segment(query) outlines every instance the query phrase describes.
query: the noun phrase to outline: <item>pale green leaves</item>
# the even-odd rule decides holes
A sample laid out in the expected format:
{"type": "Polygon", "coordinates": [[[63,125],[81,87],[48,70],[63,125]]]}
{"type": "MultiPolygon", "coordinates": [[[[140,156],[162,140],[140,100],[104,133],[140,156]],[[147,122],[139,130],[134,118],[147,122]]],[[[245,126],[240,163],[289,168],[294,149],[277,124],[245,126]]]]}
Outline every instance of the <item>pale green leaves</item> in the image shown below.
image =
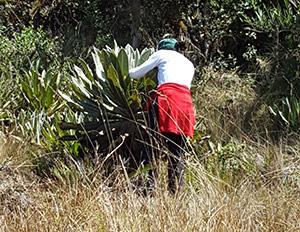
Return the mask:
{"type": "Polygon", "coordinates": [[[30,72],[26,73],[24,77],[20,80],[22,92],[30,107],[33,110],[43,111],[50,115],[56,111],[56,110],[62,106],[62,104],[55,96],[57,92],[60,81],[60,74],[54,74],[50,71],[44,71],[40,74],[32,69],[30,72]]]}
{"type": "MultiPolygon", "coordinates": [[[[72,83],[72,88],[70,93],[60,93],[63,98],[71,105],[73,110],[83,112],[86,116],[86,122],[92,121],[97,122],[92,128],[88,127],[89,130],[96,130],[104,127],[101,125],[106,125],[105,128],[109,128],[113,123],[114,127],[114,131],[118,131],[123,122],[128,121],[133,121],[142,120],[142,106],[141,104],[143,100],[140,96],[147,96],[146,87],[155,88],[155,82],[146,77],[139,80],[134,80],[129,77],[129,69],[145,62],[153,52],[153,49],[144,49],[141,53],[137,50],[134,50],[129,44],[124,48],[119,47],[115,42],[114,48],[107,47],[101,50],[94,48],[92,55],[95,69],[93,73],[86,61],[80,60],[80,67],[74,66],[75,74],[71,79],[72,83]]],[[[79,128],[72,124],[65,124],[64,129],[70,129],[79,128]],[[69,127],[65,125],[73,125],[69,127]]],[[[81,127],[87,128],[86,125],[81,125],[81,127]]]]}
{"type": "Polygon", "coordinates": [[[293,97],[285,97],[277,104],[272,107],[269,107],[270,113],[275,116],[281,121],[288,126],[293,129],[298,129],[300,125],[300,100],[296,97],[291,96],[293,97]]]}

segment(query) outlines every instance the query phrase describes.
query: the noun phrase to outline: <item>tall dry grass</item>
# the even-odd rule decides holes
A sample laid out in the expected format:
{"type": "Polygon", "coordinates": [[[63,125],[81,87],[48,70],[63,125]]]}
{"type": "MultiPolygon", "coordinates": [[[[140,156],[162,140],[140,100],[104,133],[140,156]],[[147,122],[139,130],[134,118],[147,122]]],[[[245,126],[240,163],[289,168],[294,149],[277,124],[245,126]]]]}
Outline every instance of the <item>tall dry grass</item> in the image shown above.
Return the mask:
{"type": "MultiPolygon", "coordinates": [[[[191,159],[187,162],[189,177],[184,191],[175,196],[171,195],[165,190],[164,183],[160,183],[154,194],[147,196],[136,194],[121,175],[116,187],[108,187],[99,175],[95,182],[87,182],[78,180],[70,184],[52,180],[41,180],[32,174],[28,173],[26,165],[15,164],[13,159],[10,163],[3,164],[4,151],[10,150],[21,155],[22,151],[11,148],[12,143],[2,145],[1,153],[1,161],[3,165],[0,171],[0,219],[1,231],[300,231],[300,211],[299,188],[288,183],[285,183],[282,175],[285,169],[278,169],[280,165],[276,166],[277,170],[268,171],[264,176],[270,180],[258,182],[246,178],[237,186],[232,186],[213,176],[205,170],[199,160],[191,159]]],[[[261,153],[273,151],[277,156],[284,155],[280,149],[272,146],[259,149],[261,153]]]]}
{"type": "MultiPolygon", "coordinates": [[[[103,178],[99,169],[92,171],[83,168],[82,164],[74,162],[74,167],[68,169],[66,175],[56,175],[57,179],[37,177],[32,171],[34,162],[30,153],[39,151],[21,139],[1,134],[0,143],[0,231],[173,231],[300,231],[300,142],[297,135],[283,138],[276,143],[269,142],[267,137],[261,138],[259,132],[265,125],[257,122],[268,122],[264,112],[251,112],[255,107],[256,96],[251,83],[240,79],[234,74],[221,74],[210,72],[206,75],[208,82],[194,94],[198,112],[196,138],[192,142],[194,155],[187,158],[185,189],[175,196],[168,193],[164,177],[161,178],[154,193],[144,196],[136,192],[131,182],[124,173],[122,167],[116,170],[109,181],[112,185],[108,185],[108,180],[103,178]],[[225,166],[222,173],[216,167],[213,172],[207,167],[219,164],[217,159],[228,152],[237,160],[247,161],[250,165],[233,172],[232,167],[225,166]],[[252,113],[250,123],[246,124],[248,112],[252,113]],[[250,125],[250,129],[244,127],[250,125]]],[[[65,166],[57,165],[58,173],[65,173],[65,166]]]]}

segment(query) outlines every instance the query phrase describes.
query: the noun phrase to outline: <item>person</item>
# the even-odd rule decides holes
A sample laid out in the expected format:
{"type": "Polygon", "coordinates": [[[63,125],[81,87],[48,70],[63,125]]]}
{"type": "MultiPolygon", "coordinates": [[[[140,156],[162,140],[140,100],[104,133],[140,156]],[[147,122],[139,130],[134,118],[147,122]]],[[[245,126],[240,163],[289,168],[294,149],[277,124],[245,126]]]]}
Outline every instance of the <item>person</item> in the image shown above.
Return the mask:
{"type": "Polygon", "coordinates": [[[188,137],[193,137],[195,121],[194,107],[190,90],[191,85],[195,70],[192,62],[180,53],[180,45],[175,38],[168,38],[160,41],[156,50],[144,63],[139,66],[129,70],[129,77],[136,79],[141,78],[151,70],[157,68],[157,87],[155,93],[155,97],[152,97],[152,104],[155,108],[155,110],[150,106],[150,115],[155,118],[158,124],[158,131],[166,140],[167,149],[172,153],[168,158],[168,188],[173,193],[179,191],[183,186],[184,162],[183,163],[184,146],[188,137]]]}

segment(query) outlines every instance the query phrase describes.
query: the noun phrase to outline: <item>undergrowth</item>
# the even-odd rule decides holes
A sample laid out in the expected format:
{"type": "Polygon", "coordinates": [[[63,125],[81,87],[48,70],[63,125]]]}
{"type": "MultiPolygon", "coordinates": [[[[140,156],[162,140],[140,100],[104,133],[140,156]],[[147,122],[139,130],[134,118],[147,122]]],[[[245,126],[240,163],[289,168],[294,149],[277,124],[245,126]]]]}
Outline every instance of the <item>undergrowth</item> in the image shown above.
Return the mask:
{"type": "MultiPolygon", "coordinates": [[[[24,139],[9,134],[1,134],[0,161],[0,221],[2,231],[289,231],[296,231],[300,229],[298,217],[300,210],[299,200],[300,178],[300,142],[296,133],[292,133],[275,141],[268,139],[268,133],[260,134],[267,126],[269,111],[253,112],[253,105],[257,96],[250,81],[239,77],[237,73],[217,73],[209,69],[203,78],[206,84],[193,90],[198,122],[194,139],[190,141],[192,148],[186,151],[186,181],[184,190],[174,197],[167,192],[165,172],[161,171],[157,187],[153,193],[145,196],[139,195],[133,178],[125,170],[121,159],[110,176],[103,175],[103,162],[92,162],[74,157],[65,149],[65,153],[46,152],[39,146],[32,144],[30,139],[24,139]]],[[[163,170],[164,162],[160,162],[160,170],[163,170]]],[[[114,158],[119,159],[117,151],[114,158]]]]}

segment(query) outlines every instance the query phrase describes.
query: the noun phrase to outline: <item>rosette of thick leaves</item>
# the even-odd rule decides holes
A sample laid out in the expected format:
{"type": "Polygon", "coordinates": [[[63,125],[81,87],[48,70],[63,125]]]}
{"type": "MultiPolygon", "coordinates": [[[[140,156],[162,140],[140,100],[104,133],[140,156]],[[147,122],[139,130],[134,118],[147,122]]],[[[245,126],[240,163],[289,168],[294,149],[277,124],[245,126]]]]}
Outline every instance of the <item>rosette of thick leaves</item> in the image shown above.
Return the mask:
{"type": "Polygon", "coordinates": [[[140,65],[153,53],[153,49],[145,49],[140,52],[133,49],[129,44],[125,48],[121,48],[115,43],[114,49],[107,47],[101,50],[95,48],[92,55],[94,63],[94,71],[89,67],[85,61],[80,60],[81,67],[75,66],[74,70],[74,74],[71,79],[71,91],[68,93],[60,93],[74,111],[81,112],[84,116],[83,123],[62,122],[61,128],[65,130],[76,130],[76,135],[69,136],[65,136],[61,139],[68,140],[79,140],[83,146],[94,149],[95,152],[115,148],[129,136],[132,137],[137,135],[141,136],[141,132],[146,124],[145,118],[147,117],[143,111],[143,103],[147,98],[147,90],[155,88],[156,83],[154,80],[156,76],[156,71],[148,73],[145,77],[138,80],[131,79],[128,74],[130,68],[140,65]]]}

